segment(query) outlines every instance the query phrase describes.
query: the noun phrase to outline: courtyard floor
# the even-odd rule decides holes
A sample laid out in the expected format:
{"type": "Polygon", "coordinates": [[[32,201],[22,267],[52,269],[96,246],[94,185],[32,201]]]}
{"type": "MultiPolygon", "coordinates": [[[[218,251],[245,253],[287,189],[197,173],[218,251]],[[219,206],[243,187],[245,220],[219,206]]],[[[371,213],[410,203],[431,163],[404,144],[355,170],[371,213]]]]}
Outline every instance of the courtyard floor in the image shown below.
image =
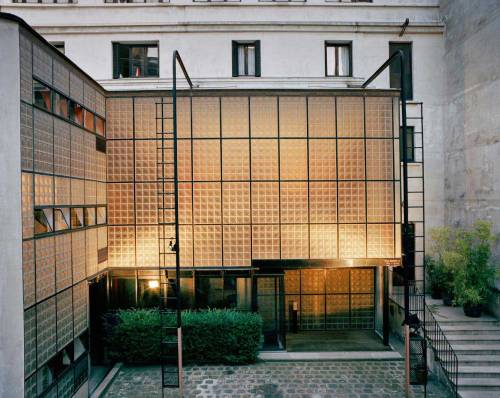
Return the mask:
{"type": "MultiPolygon", "coordinates": [[[[264,361],[256,364],[245,366],[189,366],[185,368],[185,397],[196,397],[231,398],[235,397],[270,398],[293,397],[324,398],[328,397],[343,398],[404,398],[404,361],[308,361],[280,362],[264,361]]],[[[123,366],[104,396],[108,398],[152,398],[161,397],[159,366],[139,367],[123,366]]],[[[444,386],[432,380],[428,386],[427,398],[447,398],[451,396],[444,386]]],[[[413,397],[424,397],[422,386],[412,386],[413,397]]],[[[165,396],[178,397],[178,390],[168,390],[165,396]]]]}

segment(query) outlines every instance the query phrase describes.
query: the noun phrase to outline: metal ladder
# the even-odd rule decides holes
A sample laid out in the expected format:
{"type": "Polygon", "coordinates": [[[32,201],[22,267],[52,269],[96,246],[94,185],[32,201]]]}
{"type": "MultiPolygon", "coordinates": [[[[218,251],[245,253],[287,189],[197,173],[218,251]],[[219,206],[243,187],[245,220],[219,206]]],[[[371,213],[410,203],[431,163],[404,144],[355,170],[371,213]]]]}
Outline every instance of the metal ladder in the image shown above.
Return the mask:
{"type": "Polygon", "coordinates": [[[156,103],[156,142],[158,225],[158,277],[159,283],[161,342],[160,352],[162,397],[166,388],[179,388],[180,397],[182,394],[182,345],[179,278],[179,258],[177,236],[177,226],[178,204],[176,152],[175,111],[172,97],[162,97],[160,101],[156,103]]]}

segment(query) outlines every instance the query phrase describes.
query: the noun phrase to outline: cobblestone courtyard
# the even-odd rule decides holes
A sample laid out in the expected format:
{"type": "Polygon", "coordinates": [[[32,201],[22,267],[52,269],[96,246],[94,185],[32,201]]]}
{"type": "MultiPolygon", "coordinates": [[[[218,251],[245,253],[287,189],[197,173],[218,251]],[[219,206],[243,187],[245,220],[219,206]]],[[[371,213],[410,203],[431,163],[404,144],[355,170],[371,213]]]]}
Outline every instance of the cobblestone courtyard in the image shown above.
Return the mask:
{"type": "MultiPolygon", "coordinates": [[[[206,397],[221,398],[244,397],[266,398],[297,397],[323,398],[327,397],[344,398],[395,398],[404,397],[404,361],[318,361],[312,362],[298,361],[296,362],[262,362],[247,366],[191,366],[185,368],[185,397],[206,397]]],[[[108,390],[105,398],[152,398],[161,397],[160,388],[160,375],[159,366],[154,367],[123,367],[108,390]]],[[[447,398],[451,396],[441,384],[430,382],[427,397],[438,398],[447,398]]],[[[424,396],[422,386],[413,386],[413,394],[415,398],[424,396]]],[[[177,390],[170,390],[168,396],[177,397],[177,390]]]]}

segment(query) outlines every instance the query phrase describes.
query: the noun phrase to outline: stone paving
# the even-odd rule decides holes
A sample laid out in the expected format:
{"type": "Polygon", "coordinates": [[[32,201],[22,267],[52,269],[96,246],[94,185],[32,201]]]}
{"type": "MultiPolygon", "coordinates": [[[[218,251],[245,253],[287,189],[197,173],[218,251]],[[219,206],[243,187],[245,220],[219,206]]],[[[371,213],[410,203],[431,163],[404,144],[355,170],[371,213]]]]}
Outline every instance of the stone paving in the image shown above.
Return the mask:
{"type": "MultiPolygon", "coordinates": [[[[246,366],[190,366],[185,368],[185,397],[244,398],[324,398],[328,397],[343,398],[404,398],[404,361],[316,361],[274,362],[268,361],[246,366]]],[[[141,367],[123,366],[104,396],[108,398],[161,398],[159,366],[141,367]]],[[[447,398],[452,396],[444,386],[436,382],[429,382],[427,398],[447,398]]],[[[412,397],[424,397],[422,386],[412,386],[412,397]]],[[[178,390],[168,390],[165,397],[178,397],[178,390]]]]}

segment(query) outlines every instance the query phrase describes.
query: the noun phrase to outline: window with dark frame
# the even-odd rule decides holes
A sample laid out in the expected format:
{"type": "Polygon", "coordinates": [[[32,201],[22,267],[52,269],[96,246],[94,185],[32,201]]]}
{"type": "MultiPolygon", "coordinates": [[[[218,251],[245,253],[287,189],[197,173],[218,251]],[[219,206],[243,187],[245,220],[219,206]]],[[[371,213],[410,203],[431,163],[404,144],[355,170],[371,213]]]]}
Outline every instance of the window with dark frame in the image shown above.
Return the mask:
{"type": "Polygon", "coordinates": [[[49,87],[42,83],[36,80],[33,80],[33,100],[35,105],[50,112],[52,111],[52,91],[49,87]]]}
{"type": "Polygon", "coordinates": [[[65,54],[65,43],[63,42],[48,42],[53,46],[59,51],[63,54],[65,54]]]}
{"type": "MultiPolygon", "coordinates": [[[[412,126],[407,126],[407,132],[406,136],[407,140],[406,144],[407,144],[406,154],[408,163],[409,162],[413,162],[415,161],[414,152],[414,127],[412,126]]],[[[400,128],[400,150],[401,162],[403,159],[403,147],[402,132],[402,128],[400,128]]]]}
{"type": "MultiPolygon", "coordinates": [[[[397,50],[402,50],[405,56],[405,66],[404,75],[405,89],[406,99],[409,100],[413,99],[412,69],[412,43],[406,43],[390,42],[389,45],[389,56],[392,56],[397,50]]],[[[399,57],[397,60],[390,65],[390,87],[400,89],[400,67],[401,69],[399,57]]]]}
{"type": "Polygon", "coordinates": [[[232,73],[233,77],[244,76],[252,76],[259,77],[261,76],[260,53],[260,40],[255,41],[232,41],[232,73]]]}
{"type": "Polygon", "coordinates": [[[352,42],[337,42],[325,41],[325,72],[326,76],[345,77],[352,76],[352,42]]]}
{"type": "Polygon", "coordinates": [[[159,77],[159,59],[158,44],[135,44],[113,43],[113,79],[129,78],[159,77]]]}

